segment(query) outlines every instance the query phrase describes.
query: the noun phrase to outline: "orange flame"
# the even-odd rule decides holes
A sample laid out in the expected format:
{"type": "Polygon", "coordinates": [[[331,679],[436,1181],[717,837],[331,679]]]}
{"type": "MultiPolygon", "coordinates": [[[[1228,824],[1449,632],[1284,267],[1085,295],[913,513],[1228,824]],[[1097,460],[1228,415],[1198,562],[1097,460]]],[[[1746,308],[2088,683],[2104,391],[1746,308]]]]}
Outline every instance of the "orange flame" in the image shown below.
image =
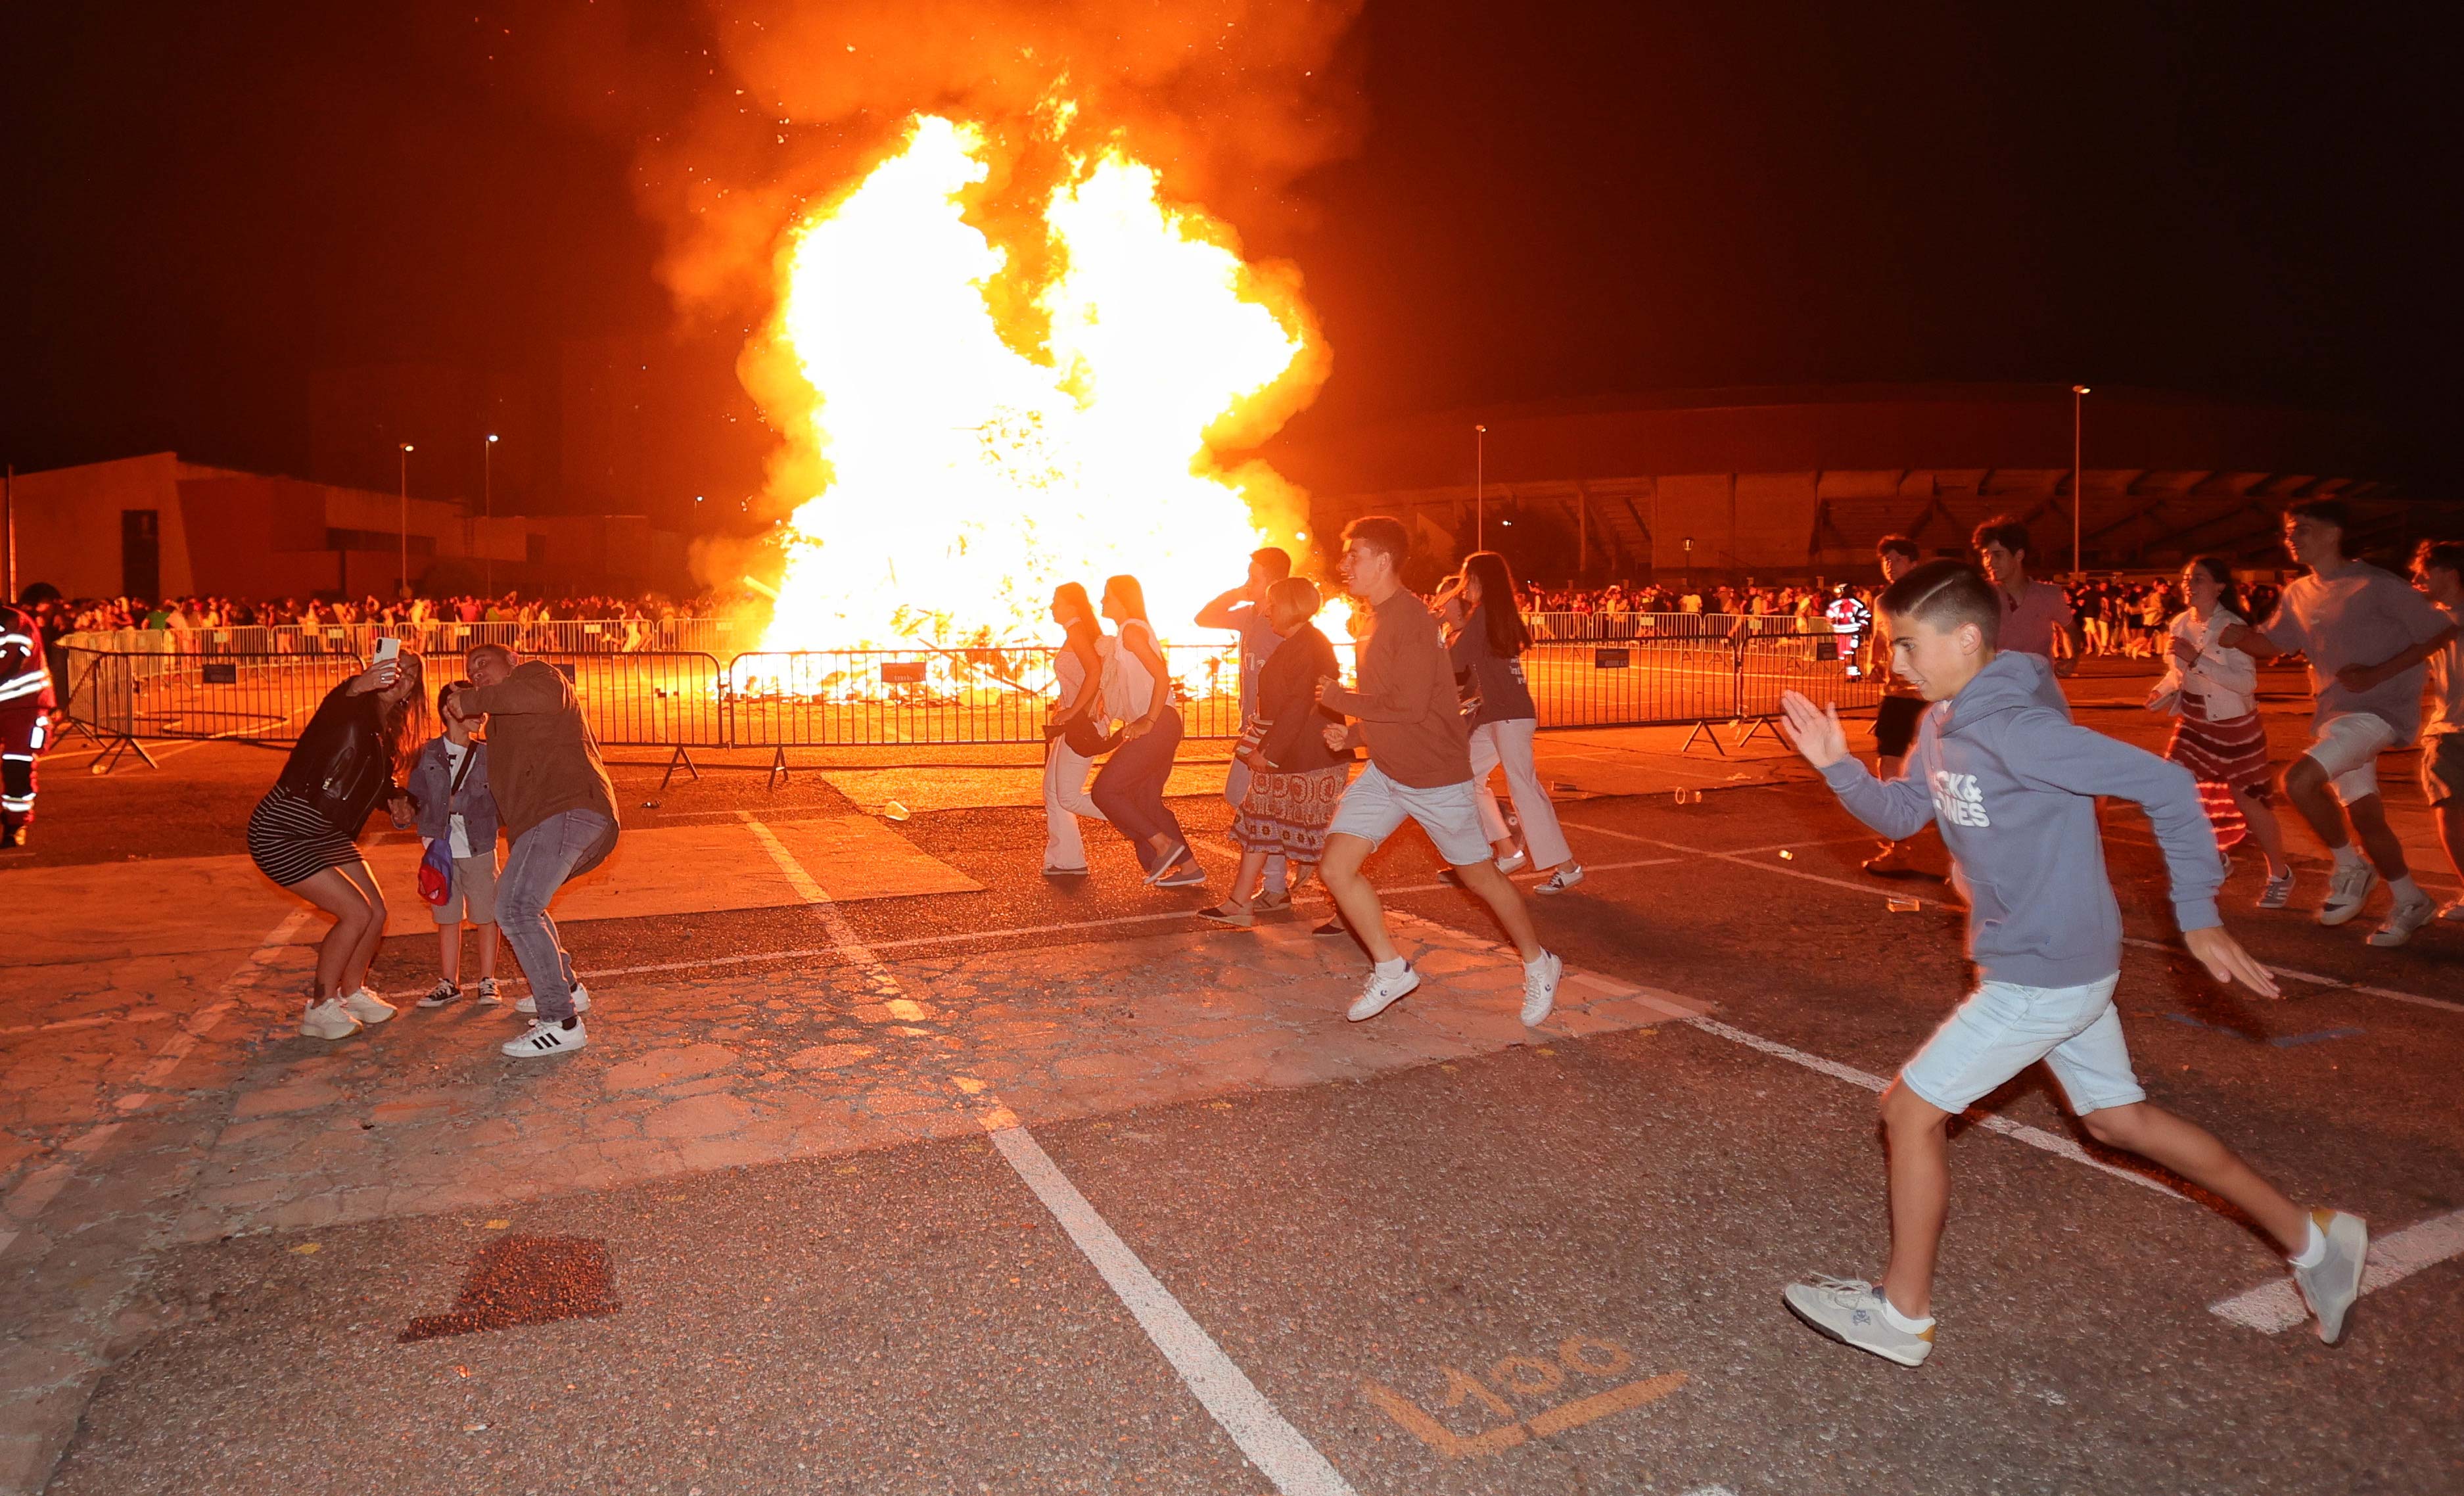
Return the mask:
{"type": "MultiPolygon", "coordinates": [[[[1289,492],[1263,466],[1221,471],[1209,436],[1234,430],[1253,441],[1312,389],[1325,363],[1298,297],[1243,263],[1221,225],[1159,199],[1157,174],[1114,144],[1068,156],[1033,219],[1036,243],[1015,256],[969,218],[996,166],[1012,176],[979,126],[925,114],[911,121],[905,143],[841,200],[797,227],[783,255],[783,298],[772,335],[811,391],[809,412],[770,412],[826,479],[787,521],[783,575],[763,649],[1004,645],[1055,635],[1046,611],[1056,583],[1078,580],[1095,596],[1109,574],[1137,575],[1165,632],[1241,576],[1249,549],[1292,536],[1267,512],[1289,492]]],[[[1075,112],[1062,102],[1040,116],[1046,131],[1067,130],[1075,112]]]]}

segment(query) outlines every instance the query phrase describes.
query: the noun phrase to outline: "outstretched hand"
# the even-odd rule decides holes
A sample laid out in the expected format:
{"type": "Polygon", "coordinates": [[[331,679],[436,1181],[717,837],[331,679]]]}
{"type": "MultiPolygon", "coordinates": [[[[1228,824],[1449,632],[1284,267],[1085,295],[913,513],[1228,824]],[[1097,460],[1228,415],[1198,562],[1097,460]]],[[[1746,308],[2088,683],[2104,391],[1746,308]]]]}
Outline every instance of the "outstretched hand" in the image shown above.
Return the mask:
{"type": "Polygon", "coordinates": [[[1792,745],[1817,770],[1848,757],[1846,735],[1834,704],[1817,707],[1808,696],[1793,691],[1782,692],[1780,728],[1792,745]]]}
{"type": "Polygon", "coordinates": [[[2184,940],[2191,955],[2198,959],[2217,981],[2229,983],[2237,980],[2266,998],[2281,998],[2281,994],[2271,973],[2220,926],[2186,932],[2184,940]]]}

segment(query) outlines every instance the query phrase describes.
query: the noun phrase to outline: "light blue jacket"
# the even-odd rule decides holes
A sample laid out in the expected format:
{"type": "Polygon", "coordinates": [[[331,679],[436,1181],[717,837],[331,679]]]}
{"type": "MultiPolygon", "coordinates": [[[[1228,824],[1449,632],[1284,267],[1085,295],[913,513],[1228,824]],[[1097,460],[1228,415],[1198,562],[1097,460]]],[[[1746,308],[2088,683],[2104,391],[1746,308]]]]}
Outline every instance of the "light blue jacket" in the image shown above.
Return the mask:
{"type": "Polygon", "coordinates": [[[446,802],[452,782],[442,735],[424,744],[405,786],[418,803],[417,820],[419,835],[431,840],[450,835],[450,816],[457,812],[464,817],[467,839],[473,855],[491,854],[497,839],[498,811],[490,787],[486,742],[474,738],[470,748],[476,757],[450,807],[446,802]]]}
{"type": "Polygon", "coordinates": [[[2121,967],[2122,919],[2103,861],[2096,798],[2113,795],[2145,808],[2167,861],[2177,922],[2184,932],[2221,925],[2215,898],[2223,877],[2215,837],[2188,769],[2070,721],[2045,658],[2003,651],[1954,697],[1927,709],[1901,777],[1882,783],[1853,758],[1832,763],[1823,775],[1849,811],[1886,838],[1903,839],[1937,823],[1968,893],[1969,954],[1988,979],[2038,987],[2077,987],[2115,975],[2121,967]]]}

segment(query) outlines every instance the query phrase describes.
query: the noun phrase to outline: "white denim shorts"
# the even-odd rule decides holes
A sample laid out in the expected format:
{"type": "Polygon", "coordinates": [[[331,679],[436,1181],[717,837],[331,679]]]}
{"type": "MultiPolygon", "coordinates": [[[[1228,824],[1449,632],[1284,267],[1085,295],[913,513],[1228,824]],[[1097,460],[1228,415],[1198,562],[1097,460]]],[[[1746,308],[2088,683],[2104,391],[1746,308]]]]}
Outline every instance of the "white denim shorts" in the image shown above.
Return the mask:
{"type": "Polygon", "coordinates": [[[2317,724],[2317,738],[2305,753],[2329,774],[2338,801],[2345,805],[2380,792],[2374,769],[2378,756],[2393,744],[2398,732],[2387,720],[2368,712],[2343,712],[2331,715],[2317,724]]]}
{"type": "Polygon", "coordinates": [[[1345,790],[1328,827],[1328,835],[1346,834],[1380,844],[1408,819],[1418,822],[1449,866],[1462,867],[1489,860],[1493,854],[1480,818],[1473,781],[1421,789],[1397,783],[1372,763],[1365,766],[1345,790]]]}
{"type": "Polygon", "coordinates": [[[1903,1067],[1899,1078],[1920,1098],[1944,1111],[1958,1114],[2040,1059],[2046,1064],[2078,1114],[2146,1100],[2134,1073],[2113,999],[2119,973],[2097,982],[2065,988],[2041,988],[1993,980],[1982,982],[1903,1067]]]}

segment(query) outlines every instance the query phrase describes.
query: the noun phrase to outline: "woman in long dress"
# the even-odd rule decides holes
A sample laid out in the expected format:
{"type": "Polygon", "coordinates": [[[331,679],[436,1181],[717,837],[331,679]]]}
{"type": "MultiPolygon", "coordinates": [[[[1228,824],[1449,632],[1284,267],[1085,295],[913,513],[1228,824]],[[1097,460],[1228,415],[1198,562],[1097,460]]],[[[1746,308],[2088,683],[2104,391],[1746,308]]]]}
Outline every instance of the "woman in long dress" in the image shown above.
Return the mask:
{"type": "Polygon", "coordinates": [[[2161,708],[2169,694],[2178,716],[2165,756],[2193,772],[2223,853],[2247,837],[2257,842],[2266,859],[2267,879],[2259,902],[2265,908],[2283,908],[2294,882],[2280,825],[2268,801],[2271,775],[2265,728],[2255,711],[2256,667],[2249,655],[2216,643],[2228,628],[2244,623],[2228,561],[2216,556],[2200,556],[2185,565],[2180,585],[2187,607],[2170,621],[2169,633],[2171,670],[2149,699],[2150,709],[2161,708]]]}

